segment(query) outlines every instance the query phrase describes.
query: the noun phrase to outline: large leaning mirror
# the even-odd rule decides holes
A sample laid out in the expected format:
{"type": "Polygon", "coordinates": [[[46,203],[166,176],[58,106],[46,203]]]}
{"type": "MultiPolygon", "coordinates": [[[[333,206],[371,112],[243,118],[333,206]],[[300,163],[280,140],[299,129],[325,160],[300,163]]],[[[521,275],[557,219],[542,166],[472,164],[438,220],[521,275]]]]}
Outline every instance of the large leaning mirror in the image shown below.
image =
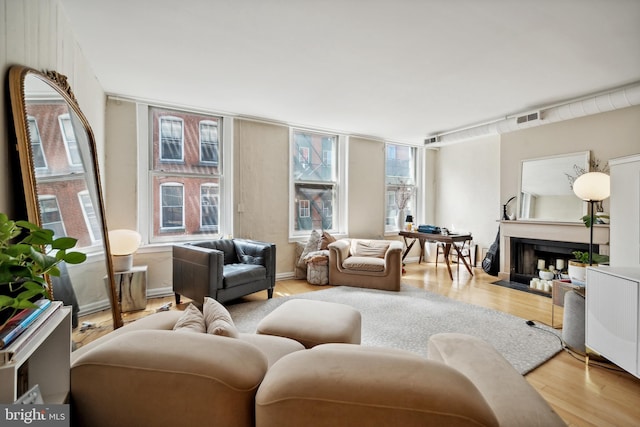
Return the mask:
{"type": "Polygon", "coordinates": [[[78,239],[76,249],[87,253],[87,261],[79,265],[67,265],[64,279],[71,288],[79,306],[91,311],[105,305],[106,300],[111,308],[114,328],[122,327],[122,318],[116,290],[107,234],[94,136],[89,123],[80,109],[64,75],[53,72],[42,73],[36,70],[20,66],[12,66],[9,72],[9,88],[27,211],[28,220],[45,228],[54,230],[56,236],[68,236],[78,239]]]}
{"type": "Polygon", "coordinates": [[[577,177],[580,170],[589,171],[589,151],[540,158],[523,160],[521,164],[519,203],[519,212],[518,219],[527,220],[567,222],[581,222],[581,218],[586,214],[586,204],[573,193],[571,177],[577,177]]]}

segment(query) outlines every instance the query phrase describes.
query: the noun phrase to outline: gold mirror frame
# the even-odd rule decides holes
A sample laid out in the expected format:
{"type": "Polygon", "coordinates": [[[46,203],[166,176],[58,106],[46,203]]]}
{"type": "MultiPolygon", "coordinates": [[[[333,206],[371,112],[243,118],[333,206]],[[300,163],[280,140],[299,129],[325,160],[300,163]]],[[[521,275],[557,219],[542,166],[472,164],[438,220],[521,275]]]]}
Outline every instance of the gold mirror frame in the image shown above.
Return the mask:
{"type": "MultiPolygon", "coordinates": [[[[105,260],[107,293],[110,302],[114,329],[121,327],[123,323],[115,282],[104,209],[94,135],[92,129],[78,104],[65,76],[54,71],[42,72],[23,66],[12,66],[9,71],[9,91],[24,191],[28,220],[43,227],[43,207],[40,202],[39,185],[43,187],[48,185],[50,189],[57,185],[61,187],[72,180],[86,185],[86,190],[76,193],[80,200],[76,205],[87,206],[92,215],[89,222],[86,215],[79,215],[75,217],[60,219],[61,225],[85,223],[86,235],[91,235],[90,253],[99,257],[101,250],[105,260]],[[64,111],[65,105],[68,112],[49,120],[60,121],[58,130],[67,149],[68,164],[56,172],[50,172],[47,164],[47,174],[43,175],[42,168],[37,168],[35,163],[42,167],[44,153],[43,148],[47,141],[41,139],[41,131],[30,122],[29,113],[40,107],[55,105],[64,111]],[[25,91],[27,78],[32,85],[41,86],[42,92],[39,96],[42,100],[36,103],[32,100],[37,97],[25,91]],[[37,160],[35,161],[32,141],[39,141],[37,160]],[[103,236],[96,236],[100,231],[103,236]]],[[[104,284],[99,280],[95,280],[96,287],[104,284]]],[[[78,250],[82,250],[79,239],[78,250]]]]}

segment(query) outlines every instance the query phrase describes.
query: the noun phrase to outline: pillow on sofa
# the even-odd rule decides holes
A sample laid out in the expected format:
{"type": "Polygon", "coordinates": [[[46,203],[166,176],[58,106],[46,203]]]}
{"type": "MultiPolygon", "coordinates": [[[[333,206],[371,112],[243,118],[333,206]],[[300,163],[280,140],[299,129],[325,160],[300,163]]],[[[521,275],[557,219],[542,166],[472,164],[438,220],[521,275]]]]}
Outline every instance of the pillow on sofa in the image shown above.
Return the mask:
{"type": "Polygon", "coordinates": [[[352,241],[351,250],[351,256],[362,257],[371,257],[384,258],[391,242],[378,240],[377,241],[369,240],[356,240],[352,241]]]}
{"type": "Polygon", "coordinates": [[[203,310],[204,322],[206,326],[206,332],[210,334],[219,335],[234,338],[239,338],[239,333],[234,324],[230,314],[224,306],[214,299],[206,296],[204,300],[203,310]]]}
{"type": "Polygon", "coordinates": [[[181,316],[176,323],[173,328],[174,331],[184,332],[188,332],[205,333],[206,329],[203,313],[196,307],[192,304],[189,304],[181,316]]]}
{"type": "Polygon", "coordinates": [[[327,232],[323,231],[321,238],[320,250],[327,250],[329,244],[335,242],[336,238],[331,235],[327,232]]]}
{"type": "Polygon", "coordinates": [[[318,231],[314,229],[311,233],[309,240],[308,240],[300,257],[297,262],[297,266],[302,267],[306,267],[304,259],[309,253],[317,251],[320,247],[321,241],[321,237],[322,237],[318,231]]]}

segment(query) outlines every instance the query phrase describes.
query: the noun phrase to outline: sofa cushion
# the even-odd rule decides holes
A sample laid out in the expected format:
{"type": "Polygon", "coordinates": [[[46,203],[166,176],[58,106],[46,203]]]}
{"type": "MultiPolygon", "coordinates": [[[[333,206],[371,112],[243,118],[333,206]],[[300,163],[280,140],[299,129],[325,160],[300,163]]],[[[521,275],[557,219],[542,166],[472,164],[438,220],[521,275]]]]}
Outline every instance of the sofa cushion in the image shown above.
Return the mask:
{"type": "Polygon", "coordinates": [[[343,268],[346,269],[355,271],[376,272],[383,272],[385,265],[385,260],[381,258],[374,257],[358,256],[349,256],[343,263],[343,268]]]}
{"type": "Polygon", "coordinates": [[[205,297],[203,308],[204,321],[206,326],[206,332],[210,334],[225,336],[233,338],[238,338],[239,334],[227,309],[213,298],[205,297]]]}
{"type": "Polygon", "coordinates": [[[190,303],[176,323],[173,328],[174,331],[187,332],[206,333],[206,327],[203,313],[196,307],[191,303],[190,303]]]}
{"type": "Polygon", "coordinates": [[[224,288],[230,288],[266,278],[267,271],[265,267],[261,265],[236,263],[234,264],[228,264],[224,266],[223,277],[224,278],[223,285],[224,288]]]}
{"type": "Polygon", "coordinates": [[[351,256],[366,257],[371,257],[384,258],[390,244],[388,241],[381,241],[353,239],[351,243],[351,247],[350,252],[351,256]]]}

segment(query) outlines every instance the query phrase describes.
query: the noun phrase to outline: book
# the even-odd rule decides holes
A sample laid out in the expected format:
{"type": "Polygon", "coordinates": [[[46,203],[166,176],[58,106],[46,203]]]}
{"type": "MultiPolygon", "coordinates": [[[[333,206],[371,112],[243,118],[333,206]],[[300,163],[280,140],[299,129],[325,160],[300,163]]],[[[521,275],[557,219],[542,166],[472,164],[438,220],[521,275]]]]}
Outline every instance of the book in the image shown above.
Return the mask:
{"type": "Polygon", "coordinates": [[[45,327],[46,324],[50,318],[55,317],[55,313],[58,313],[63,304],[61,301],[51,301],[40,313],[24,332],[16,337],[10,344],[3,348],[0,348],[0,367],[11,362],[18,353],[29,350],[33,341],[32,338],[38,335],[40,330],[45,327]]]}
{"type": "Polygon", "coordinates": [[[0,349],[3,349],[16,339],[21,334],[37,319],[51,303],[50,299],[44,298],[33,303],[38,307],[24,309],[10,319],[0,331],[0,349]]]}

